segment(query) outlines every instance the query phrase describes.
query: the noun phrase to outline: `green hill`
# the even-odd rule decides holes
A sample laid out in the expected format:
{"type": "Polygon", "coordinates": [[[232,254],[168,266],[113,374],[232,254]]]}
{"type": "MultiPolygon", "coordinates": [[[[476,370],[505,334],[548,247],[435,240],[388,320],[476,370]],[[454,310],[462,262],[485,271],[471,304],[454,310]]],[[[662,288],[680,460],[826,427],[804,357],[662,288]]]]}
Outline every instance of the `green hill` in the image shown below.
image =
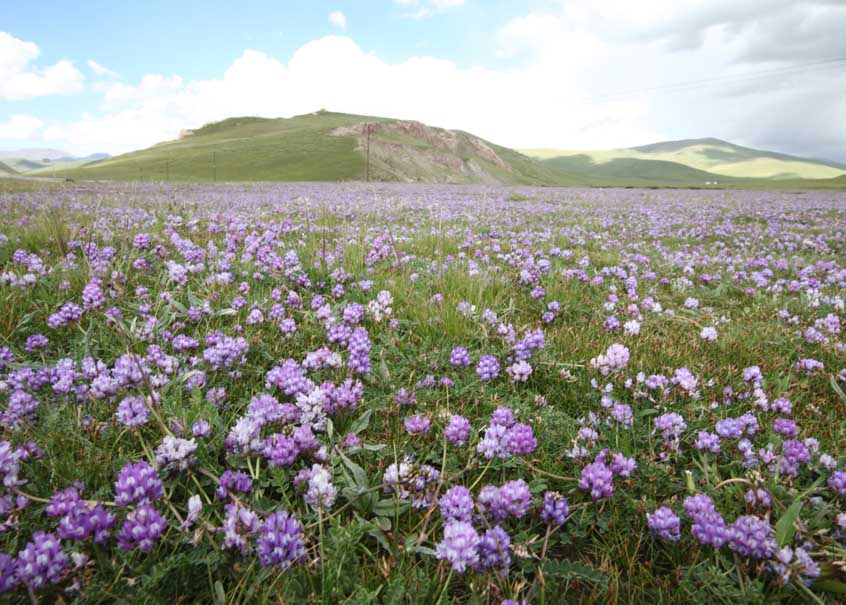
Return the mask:
{"type": "Polygon", "coordinates": [[[43,164],[31,160],[20,158],[10,158],[2,160],[6,165],[12,168],[17,172],[23,174],[43,167],[43,164]]]}
{"type": "Polygon", "coordinates": [[[150,148],[60,171],[57,175],[78,178],[133,180],[234,181],[315,181],[370,180],[421,182],[553,184],[561,180],[552,168],[512,150],[495,145],[467,133],[431,127],[417,122],[321,111],[287,119],[270,119],[250,117],[231,118],[183,133],[179,139],[158,144],[150,148]]]}
{"type": "Polygon", "coordinates": [[[87,158],[79,159],[68,158],[66,159],[56,160],[46,164],[39,164],[22,172],[29,176],[50,176],[61,171],[77,168],[104,160],[92,160],[87,158]]]}
{"type": "Polygon", "coordinates": [[[19,173],[5,163],[0,160],[0,174],[11,175],[16,175],[19,173]]]}
{"type": "Polygon", "coordinates": [[[673,162],[722,177],[766,179],[825,179],[834,178],[846,172],[846,165],[824,160],[810,159],[774,152],[749,148],[712,138],[660,142],[632,148],[592,151],[572,151],[549,149],[532,149],[522,151],[527,155],[544,160],[560,157],[587,156],[597,164],[603,164],[621,159],[640,160],[653,160],[673,162]]]}
{"type": "Polygon", "coordinates": [[[834,165],[740,147],[715,139],[667,142],[631,149],[594,152],[563,152],[556,150],[534,150],[523,153],[491,143],[464,131],[442,129],[411,121],[321,111],[285,119],[246,117],[230,118],[181,133],[179,138],[138,151],[62,168],[56,165],[29,173],[83,179],[210,182],[215,181],[380,181],[447,183],[522,184],[577,186],[744,186],[779,187],[814,186],[804,175],[817,174],[822,186],[838,186],[827,181],[842,174],[834,165]],[[742,166],[769,161],[774,176],[761,178],[761,168],[750,177],[742,166]]]}
{"type": "Polygon", "coordinates": [[[97,160],[108,158],[108,154],[95,154],[85,157],[74,157],[67,155],[56,157],[63,152],[55,150],[42,150],[51,157],[38,158],[37,155],[40,150],[36,149],[24,149],[8,152],[0,152],[0,160],[20,174],[36,176],[51,176],[55,171],[79,167],[97,160]]]}
{"type": "Polygon", "coordinates": [[[721,181],[725,184],[739,180],[732,178],[724,178],[714,174],[674,162],[658,160],[645,160],[630,158],[618,158],[596,163],[588,154],[573,155],[555,157],[542,161],[547,165],[554,168],[563,175],[582,180],[584,184],[604,184],[633,186],[640,185],[649,186],[657,184],[682,186],[712,184],[721,181]]]}

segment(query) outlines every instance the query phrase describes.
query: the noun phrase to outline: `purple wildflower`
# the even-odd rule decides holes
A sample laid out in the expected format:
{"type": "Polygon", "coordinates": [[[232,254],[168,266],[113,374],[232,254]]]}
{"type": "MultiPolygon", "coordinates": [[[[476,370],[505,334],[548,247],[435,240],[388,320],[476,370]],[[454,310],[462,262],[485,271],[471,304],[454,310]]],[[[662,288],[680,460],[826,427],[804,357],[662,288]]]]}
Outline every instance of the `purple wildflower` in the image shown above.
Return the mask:
{"type": "Polygon", "coordinates": [[[445,437],[453,446],[460,447],[466,444],[469,438],[471,426],[469,421],[461,415],[452,415],[444,431],[445,437]]]}
{"type": "Polygon", "coordinates": [[[509,453],[516,456],[528,455],[534,452],[537,447],[537,441],[530,426],[522,423],[517,423],[507,429],[502,439],[502,447],[509,453]]]}
{"type": "Polygon", "coordinates": [[[547,490],[544,494],[543,506],[540,517],[544,522],[560,526],[564,525],[569,514],[569,506],[566,497],[557,492],[547,490]]]}
{"type": "Polygon", "coordinates": [[[582,469],[578,486],[581,490],[589,491],[593,500],[610,497],[613,493],[613,472],[603,461],[597,460],[582,469]]]}
{"type": "Polygon", "coordinates": [[[773,529],[768,521],[751,515],[745,515],[738,518],[730,527],[730,548],[742,556],[758,560],[770,558],[778,547],[773,537],[773,529]]]}
{"type": "Polygon", "coordinates": [[[447,560],[455,572],[461,574],[469,567],[477,565],[479,561],[478,547],[480,540],[479,535],[470,523],[462,521],[448,521],[444,527],[444,536],[442,541],[436,545],[437,558],[441,560],[447,560]]]}
{"type": "Polygon", "coordinates": [[[653,536],[666,539],[675,542],[680,541],[680,519],[673,510],[667,507],[660,507],[652,513],[647,513],[647,524],[650,531],[653,536]]]}
{"type": "Polygon", "coordinates": [[[458,485],[451,488],[440,498],[439,505],[441,514],[445,521],[453,520],[470,522],[474,508],[474,503],[473,498],[469,490],[466,487],[458,485]]]}
{"type": "Polygon", "coordinates": [[[62,548],[60,541],[54,534],[38,531],[33,534],[32,539],[18,554],[16,565],[16,579],[36,591],[60,581],[69,561],[62,548]]]}
{"type": "Polygon", "coordinates": [[[840,495],[846,497],[846,472],[840,471],[836,471],[828,478],[828,485],[840,495]]]}
{"type": "Polygon", "coordinates": [[[471,359],[469,353],[466,348],[458,346],[452,349],[450,356],[450,361],[451,365],[458,367],[471,365],[471,359]]]}
{"type": "Polygon", "coordinates": [[[370,354],[371,348],[371,342],[367,330],[362,327],[357,327],[350,336],[348,348],[349,354],[348,367],[354,372],[358,374],[367,374],[371,368],[370,354]]]}
{"type": "Polygon", "coordinates": [[[302,526],[296,518],[285,510],[278,510],[267,517],[260,528],[257,542],[258,556],[263,567],[278,566],[283,572],[288,570],[293,564],[306,561],[306,551],[303,536],[302,526]]]}
{"type": "Polygon", "coordinates": [[[410,435],[428,435],[430,431],[430,421],[427,417],[418,414],[407,418],[404,421],[405,428],[410,435]]]}
{"type": "Polygon", "coordinates": [[[117,537],[118,547],[123,551],[138,550],[148,553],[152,550],[154,543],[161,538],[168,525],[166,520],[159,511],[145,502],[139,505],[128,514],[119,531],[117,537]]]}
{"type": "Polygon", "coordinates": [[[479,378],[484,382],[485,382],[498,378],[500,368],[498,360],[494,356],[486,355],[482,355],[476,367],[476,372],[479,378]]]}
{"type": "Polygon", "coordinates": [[[162,484],[154,469],[146,461],[140,461],[136,463],[127,463],[121,470],[114,485],[115,501],[118,506],[127,506],[134,503],[156,500],[162,496],[163,492],[162,484]]]}
{"type": "Polygon", "coordinates": [[[508,533],[497,524],[486,531],[480,538],[477,549],[479,560],[473,567],[479,571],[490,570],[495,570],[504,575],[510,566],[511,562],[510,551],[511,539],[508,533]]]}

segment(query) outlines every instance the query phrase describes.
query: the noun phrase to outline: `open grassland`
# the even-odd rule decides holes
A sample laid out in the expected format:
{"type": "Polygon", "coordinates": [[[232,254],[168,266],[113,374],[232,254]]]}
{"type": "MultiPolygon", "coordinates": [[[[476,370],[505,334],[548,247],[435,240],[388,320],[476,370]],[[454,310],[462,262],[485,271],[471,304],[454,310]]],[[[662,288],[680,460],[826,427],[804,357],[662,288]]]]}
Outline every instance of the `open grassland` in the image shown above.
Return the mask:
{"type": "Polygon", "coordinates": [[[388,185],[100,185],[53,183],[34,191],[16,182],[0,193],[0,589],[11,602],[290,603],[722,603],[825,602],[843,595],[846,515],[846,347],[843,336],[846,235],[846,193],[388,185]]]}

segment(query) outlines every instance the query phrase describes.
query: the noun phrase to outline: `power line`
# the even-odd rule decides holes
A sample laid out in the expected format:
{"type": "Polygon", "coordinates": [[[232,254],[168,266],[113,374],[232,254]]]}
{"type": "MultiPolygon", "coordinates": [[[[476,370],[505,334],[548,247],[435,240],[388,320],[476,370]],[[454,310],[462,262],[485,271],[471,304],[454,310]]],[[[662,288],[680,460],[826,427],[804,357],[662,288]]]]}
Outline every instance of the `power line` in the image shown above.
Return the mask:
{"type": "Polygon", "coordinates": [[[624,91],[619,91],[578,99],[582,101],[601,101],[629,97],[651,92],[681,92],[714,84],[729,83],[736,83],[783,75],[791,75],[795,73],[803,73],[807,71],[822,71],[827,69],[840,68],[846,66],[846,57],[830,59],[783,67],[731,75],[720,76],[691,81],[674,83],[624,91]]]}

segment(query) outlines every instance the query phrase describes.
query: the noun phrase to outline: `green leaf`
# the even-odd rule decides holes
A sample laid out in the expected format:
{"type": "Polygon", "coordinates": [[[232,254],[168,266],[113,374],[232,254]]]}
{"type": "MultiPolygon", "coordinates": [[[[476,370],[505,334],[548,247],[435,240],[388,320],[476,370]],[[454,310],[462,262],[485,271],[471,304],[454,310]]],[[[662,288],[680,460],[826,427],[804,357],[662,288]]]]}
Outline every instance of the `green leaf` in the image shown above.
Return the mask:
{"type": "Polygon", "coordinates": [[[803,505],[803,500],[800,498],[796,498],[789,508],[784,513],[775,526],[775,533],[777,542],[780,547],[787,545],[793,539],[796,530],[795,526],[795,522],[803,505]]]}
{"type": "Polygon", "coordinates": [[[828,592],[842,594],[846,594],[846,584],[840,581],[830,580],[823,580],[817,581],[812,584],[813,589],[828,592]]]}
{"type": "Polygon", "coordinates": [[[378,527],[374,526],[368,531],[368,535],[369,535],[376,539],[379,544],[389,553],[392,552],[390,544],[384,532],[378,527]]]}
{"type": "Polygon", "coordinates": [[[416,553],[434,557],[438,556],[437,555],[437,551],[431,548],[422,546],[413,546],[406,552],[412,553],[416,553]]]}
{"type": "Polygon", "coordinates": [[[350,428],[350,432],[357,434],[367,429],[369,425],[370,419],[372,415],[373,409],[368,409],[356,419],[353,423],[350,428]]]}
{"type": "Polygon", "coordinates": [[[567,560],[547,560],[543,565],[543,573],[548,576],[567,581],[581,581],[604,586],[608,583],[608,578],[599,570],[592,567],[567,560]]]}
{"type": "MultiPolygon", "coordinates": [[[[378,516],[389,517],[393,517],[395,508],[393,499],[381,499],[373,506],[373,513],[378,516]]],[[[398,513],[404,512],[409,506],[408,502],[396,502],[396,509],[398,513]]]]}
{"type": "Polygon", "coordinates": [[[227,601],[223,586],[220,580],[214,582],[215,605],[225,605],[227,601]]]}
{"type": "Polygon", "coordinates": [[[830,376],[830,383],[832,388],[841,400],[846,404],[846,394],[837,383],[837,381],[834,376],[830,376]]]}
{"type": "Polygon", "coordinates": [[[533,493],[538,493],[543,491],[547,489],[548,485],[547,481],[541,477],[537,477],[529,483],[530,489],[533,493]]]}
{"type": "Polygon", "coordinates": [[[198,307],[198,308],[203,306],[203,300],[197,297],[190,288],[187,290],[187,294],[190,305],[194,307],[198,307]]]}
{"type": "Polygon", "coordinates": [[[646,408],[637,412],[634,416],[639,418],[654,415],[659,413],[659,410],[652,408],[646,408]]]}
{"type": "Polygon", "coordinates": [[[352,474],[355,485],[362,490],[366,490],[369,486],[366,473],[362,467],[348,458],[344,453],[339,451],[341,459],[344,465],[352,474]]]}

